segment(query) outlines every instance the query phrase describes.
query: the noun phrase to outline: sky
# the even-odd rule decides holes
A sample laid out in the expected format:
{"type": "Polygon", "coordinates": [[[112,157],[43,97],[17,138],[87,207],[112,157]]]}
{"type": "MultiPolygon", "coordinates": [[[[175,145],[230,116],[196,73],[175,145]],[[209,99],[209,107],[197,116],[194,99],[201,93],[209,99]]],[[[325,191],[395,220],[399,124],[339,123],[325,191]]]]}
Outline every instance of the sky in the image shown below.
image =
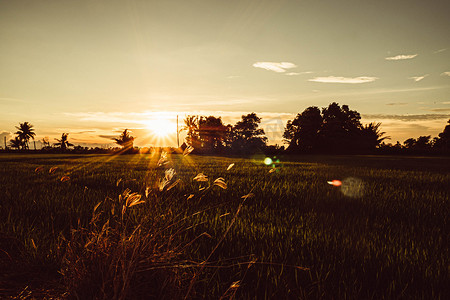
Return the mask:
{"type": "Polygon", "coordinates": [[[262,118],[262,123],[271,144],[282,144],[282,131],[287,121],[310,106],[324,107],[333,102],[347,105],[361,114],[363,124],[379,121],[392,143],[423,135],[436,136],[443,131],[450,114],[450,1],[414,0],[379,1],[347,0],[334,1],[202,0],[163,1],[69,0],[0,0],[0,137],[12,138],[18,124],[27,121],[34,125],[37,141],[46,136],[53,142],[64,132],[69,134],[69,141],[75,144],[107,146],[126,128],[132,131],[138,146],[176,146],[176,115],[181,121],[188,115],[208,115],[221,116],[225,123],[235,124],[243,114],[255,112],[262,118]]]}

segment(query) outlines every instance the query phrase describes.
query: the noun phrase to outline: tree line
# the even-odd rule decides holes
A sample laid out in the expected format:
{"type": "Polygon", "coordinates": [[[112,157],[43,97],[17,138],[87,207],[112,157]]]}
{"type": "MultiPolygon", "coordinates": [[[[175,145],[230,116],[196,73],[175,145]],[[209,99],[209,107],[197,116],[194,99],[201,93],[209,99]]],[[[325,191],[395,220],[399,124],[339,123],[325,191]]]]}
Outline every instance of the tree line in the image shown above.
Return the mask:
{"type": "MultiPolygon", "coordinates": [[[[356,111],[351,109],[346,105],[341,106],[335,102],[321,109],[315,106],[308,107],[302,113],[298,113],[294,119],[287,122],[283,135],[283,141],[288,147],[267,145],[268,140],[263,129],[259,127],[262,119],[255,113],[250,113],[242,116],[236,124],[224,124],[221,117],[211,116],[187,116],[184,121],[184,125],[180,131],[186,131],[186,142],[181,146],[182,150],[188,147],[198,154],[236,154],[245,155],[259,152],[270,153],[310,154],[314,153],[329,154],[362,154],[371,153],[402,154],[450,154],[450,120],[442,133],[433,139],[429,136],[422,136],[405,140],[403,144],[384,143],[389,137],[380,130],[381,124],[373,122],[365,125],[361,123],[361,115],[356,111]]],[[[25,122],[17,126],[16,138],[10,140],[9,146],[16,149],[29,150],[29,139],[34,139],[35,133],[32,124],[25,122]]],[[[136,153],[140,150],[133,146],[135,139],[126,128],[120,136],[112,139],[116,143],[122,147],[120,151],[124,153],[136,153]]],[[[44,150],[56,148],[63,152],[74,146],[68,140],[68,133],[63,133],[60,139],[52,147],[47,139],[43,139],[44,150]]],[[[71,151],[84,149],[80,146],[76,146],[71,151]]]]}

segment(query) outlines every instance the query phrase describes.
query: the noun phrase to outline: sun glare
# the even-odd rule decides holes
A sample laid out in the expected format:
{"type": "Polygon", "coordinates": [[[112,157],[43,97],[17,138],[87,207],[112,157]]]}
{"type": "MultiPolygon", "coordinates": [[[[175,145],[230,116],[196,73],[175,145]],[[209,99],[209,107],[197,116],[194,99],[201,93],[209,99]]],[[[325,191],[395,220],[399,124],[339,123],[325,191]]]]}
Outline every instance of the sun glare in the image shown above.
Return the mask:
{"type": "Polygon", "coordinates": [[[158,118],[156,119],[152,119],[145,122],[146,126],[152,133],[161,138],[166,137],[169,135],[177,133],[176,132],[176,124],[171,121],[171,120],[163,118],[158,118]]]}

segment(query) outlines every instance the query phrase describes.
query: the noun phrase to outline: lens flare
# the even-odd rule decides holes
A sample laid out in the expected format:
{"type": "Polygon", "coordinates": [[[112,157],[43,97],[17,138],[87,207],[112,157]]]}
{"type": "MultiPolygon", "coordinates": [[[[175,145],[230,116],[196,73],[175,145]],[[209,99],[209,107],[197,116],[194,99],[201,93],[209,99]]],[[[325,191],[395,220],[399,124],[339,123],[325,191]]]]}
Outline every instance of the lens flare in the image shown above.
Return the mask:
{"type": "Polygon", "coordinates": [[[333,181],[328,181],[327,183],[334,186],[338,187],[342,185],[342,182],[339,180],[331,180],[333,181]]]}
{"type": "Polygon", "coordinates": [[[347,178],[342,181],[341,189],[341,192],[346,196],[354,198],[358,197],[362,197],[364,193],[364,184],[362,180],[357,178],[351,177],[347,178]]]}
{"type": "Polygon", "coordinates": [[[272,165],[273,162],[271,158],[267,157],[264,159],[264,164],[270,166],[268,165],[272,165]]]}

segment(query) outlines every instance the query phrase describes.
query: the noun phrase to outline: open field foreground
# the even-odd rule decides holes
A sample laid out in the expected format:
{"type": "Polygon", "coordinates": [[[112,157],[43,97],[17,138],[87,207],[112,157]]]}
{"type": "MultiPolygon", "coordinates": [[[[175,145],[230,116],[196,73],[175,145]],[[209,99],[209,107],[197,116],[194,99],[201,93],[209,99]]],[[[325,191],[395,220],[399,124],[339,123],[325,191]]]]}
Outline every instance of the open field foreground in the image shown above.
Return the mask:
{"type": "Polygon", "coordinates": [[[438,158],[354,156],[309,156],[286,159],[272,158],[272,164],[261,155],[252,159],[196,156],[168,155],[165,160],[158,155],[91,156],[81,155],[22,155],[0,154],[0,297],[17,296],[27,299],[37,298],[122,299],[166,299],[235,297],[241,299],[449,299],[449,234],[450,158],[438,158]]]}

